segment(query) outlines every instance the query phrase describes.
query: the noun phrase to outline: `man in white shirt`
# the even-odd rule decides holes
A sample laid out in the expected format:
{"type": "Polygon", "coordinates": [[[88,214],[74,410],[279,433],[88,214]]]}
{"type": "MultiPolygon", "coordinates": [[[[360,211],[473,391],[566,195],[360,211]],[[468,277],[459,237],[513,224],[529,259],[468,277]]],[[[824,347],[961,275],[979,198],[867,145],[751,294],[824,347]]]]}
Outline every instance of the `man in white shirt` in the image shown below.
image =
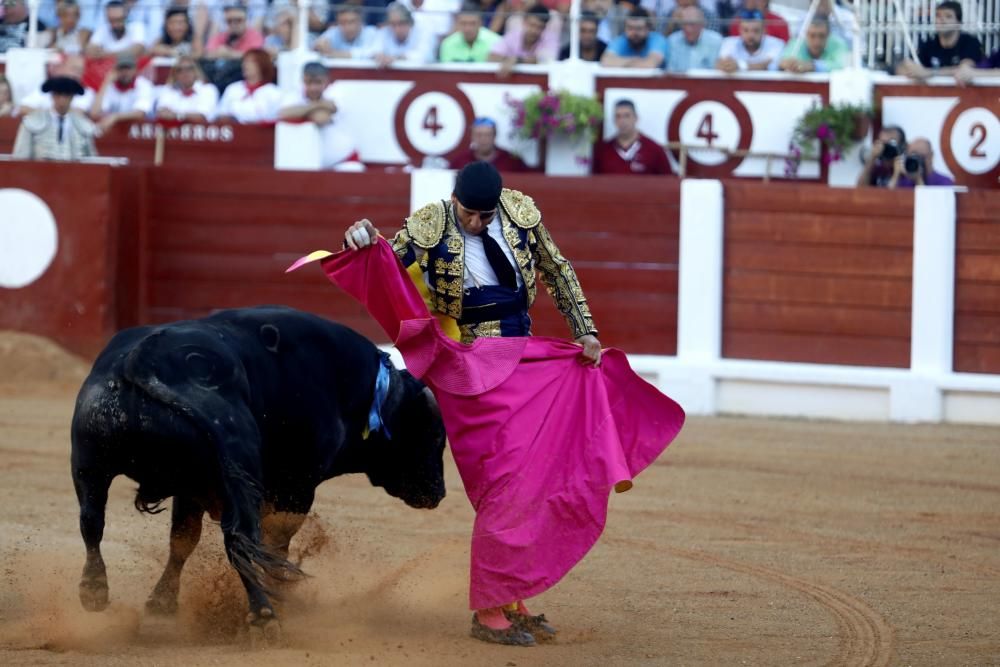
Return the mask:
{"type": "MultiPolygon", "coordinates": [[[[70,78],[78,82],[82,82],[86,60],[81,56],[65,56],[63,61],[53,66],[50,71],[50,76],[54,78],[70,78]]],[[[52,98],[51,93],[45,92],[40,88],[24,97],[19,104],[17,115],[25,115],[37,110],[43,110],[52,108],[52,98]]],[[[90,111],[95,93],[91,88],[82,87],[83,92],[72,96],[71,110],[86,115],[90,111]]]]}
{"type": "Polygon", "coordinates": [[[320,131],[322,164],[323,168],[346,169],[346,163],[351,163],[355,170],[363,170],[353,141],[349,133],[336,120],[338,105],[329,80],[329,70],[320,62],[312,62],[305,65],[303,72],[303,84],[300,90],[286,94],[282,100],[278,118],[287,121],[303,120],[313,122],[320,131]]]}
{"type": "Polygon", "coordinates": [[[189,56],[179,57],[171,71],[171,83],[161,90],[156,105],[156,119],[192,122],[208,122],[214,119],[216,109],[219,99],[218,89],[212,84],[204,82],[204,77],[193,58],[189,56]]]}
{"type": "Polygon", "coordinates": [[[380,30],[371,56],[380,67],[387,67],[396,61],[403,60],[411,63],[422,64],[434,61],[434,42],[428,35],[423,34],[414,23],[413,16],[405,6],[398,2],[391,2],[387,8],[387,25],[380,30]]]}
{"type": "Polygon", "coordinates": [[[120,54],[117,59],[115,68],[110,70],[100,90],[95,97],[91,109],[91,117],[97,120],[99,129],[103,132],[109,129],[118,122],[143,120],[152,112],[154,101],[154,86],[150,81],[137,75],[136,62],[134,57],[128,54],[120,54]]]}
{"type": "Polygon", "coordinates": [[[91,58],[98,58],[121,54],[129,54],[136,58],[144,52],[147,37],[145,27],[141,22],[127,21],[128,15],[127,9],[121,0],[110,0],[105,7],[106,23],[99,25],[91,37],[84,54],[91,58]]]}
{"type": "Polygon", "coordinates": [[[716,64],[717,69],[727,73],[746,71],[777,70],[780,59],[785,43],[778,38],[765,34],[763,14],[758,10],[743,10],[739,16],[740,33],[738,37],[732,36],[723,39],[716,64]]]}
{"type": "Polygon", "coordinates": [[[402,4],[410,11],[417,29],[423,34],[432,38],[436,46],[444,36],[448,35],[453,31],[455,14],[459,11],[461,4],[459,0],[401,0],[402,4]]]}

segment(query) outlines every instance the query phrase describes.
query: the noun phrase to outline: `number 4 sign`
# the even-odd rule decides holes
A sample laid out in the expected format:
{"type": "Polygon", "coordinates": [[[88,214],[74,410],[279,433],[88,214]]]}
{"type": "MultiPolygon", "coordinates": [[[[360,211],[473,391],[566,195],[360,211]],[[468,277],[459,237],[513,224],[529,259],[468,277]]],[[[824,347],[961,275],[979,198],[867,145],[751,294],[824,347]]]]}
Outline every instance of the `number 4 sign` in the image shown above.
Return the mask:
{"type": "Polygon", "coordinates": [[[445,86],[440,89],[432,89],[428,86],[417,84],[400,101],[396,111],[396,136],[398,143],[413,164],[421,164],[426,156],[445,157],[468,144],[469,130],[473,120],[473,108],[467,97],[454,86],[445,86]]]}

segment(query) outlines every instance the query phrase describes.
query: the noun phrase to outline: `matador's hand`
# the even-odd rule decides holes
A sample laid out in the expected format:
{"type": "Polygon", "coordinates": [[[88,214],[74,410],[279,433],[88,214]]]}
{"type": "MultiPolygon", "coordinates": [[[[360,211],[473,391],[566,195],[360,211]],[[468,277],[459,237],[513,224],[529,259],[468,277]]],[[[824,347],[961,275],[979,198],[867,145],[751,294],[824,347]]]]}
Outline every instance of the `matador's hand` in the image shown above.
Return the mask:
{"type": "Polygon", "coordinates": [[[364,219],[354,223],[345,233],[345,240],[346,246],[353,250],[357,250],[374,244],[379,234],[378,230],[374,226],[369,220],[364,219]]]}
{"type": "Polygon", "coordinates": [[[586,334],[576,339],[577,343],[582,345],[583,349],[581,353],[582,358],[596,367],[600,365],[602,347],[598,339],[593,334],[586,334]]]}

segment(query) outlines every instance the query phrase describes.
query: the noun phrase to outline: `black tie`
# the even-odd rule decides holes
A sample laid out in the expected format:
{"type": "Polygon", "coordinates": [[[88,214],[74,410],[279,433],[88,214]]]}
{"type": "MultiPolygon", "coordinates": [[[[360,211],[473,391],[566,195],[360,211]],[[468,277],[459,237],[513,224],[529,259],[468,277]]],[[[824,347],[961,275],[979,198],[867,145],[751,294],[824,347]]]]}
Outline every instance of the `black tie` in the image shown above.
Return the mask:
{"type": "Polygon", "coordinates": [[[517,284],[515,271],[507,257],[496,240],[489,235],[488,231],[484,230],[479,236],[482,240],[484,249],[487,259],[497,278],[500,286],[507,287],[514,291],[517,289],[517,284]]]}
{"type": "Polygon", "coordinates": [[[58,143],[63,143],[64,121],[65,116],[59,115],[58,139],[58,143]]]}

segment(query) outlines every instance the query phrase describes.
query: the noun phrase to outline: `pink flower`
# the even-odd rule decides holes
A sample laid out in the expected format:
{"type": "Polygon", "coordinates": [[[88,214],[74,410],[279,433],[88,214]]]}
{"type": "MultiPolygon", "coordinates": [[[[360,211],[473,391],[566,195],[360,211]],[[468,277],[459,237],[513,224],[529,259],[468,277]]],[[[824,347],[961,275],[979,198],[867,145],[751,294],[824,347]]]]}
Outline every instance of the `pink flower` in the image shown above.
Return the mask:
{"type": "Polygon", "coordinates": [[[826,138],[831,135],[831,131],[829,127],[826,123],[823,123],[818,126],[816,130],[815,135],[818,139],[822,140],[826,138]]]}

